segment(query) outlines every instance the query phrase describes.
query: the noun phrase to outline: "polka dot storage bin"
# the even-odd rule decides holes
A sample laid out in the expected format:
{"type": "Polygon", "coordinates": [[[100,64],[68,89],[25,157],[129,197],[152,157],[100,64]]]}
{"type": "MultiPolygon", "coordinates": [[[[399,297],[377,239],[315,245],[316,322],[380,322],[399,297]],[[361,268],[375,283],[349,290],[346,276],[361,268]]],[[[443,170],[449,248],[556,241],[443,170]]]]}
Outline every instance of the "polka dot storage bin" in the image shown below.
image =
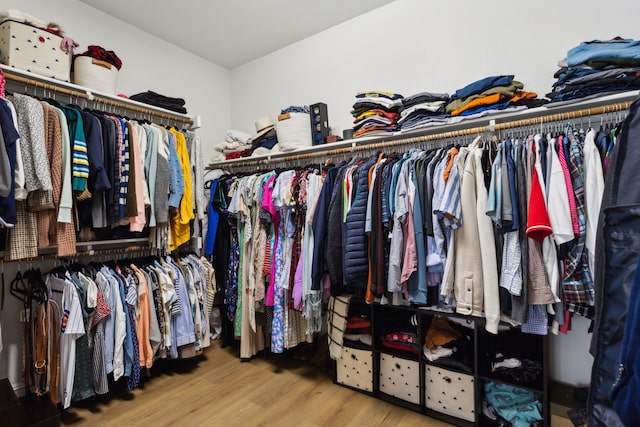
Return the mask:
{"type": "Polygon", "coordinates": [[[419,373],[419,362],[405,359],[382,353],[380,356],[380,381],[379,383],[380,391],[400,399],[416,404],[420,404],[419,373]]]}
{"type": "Polygon", "coordinates": [[[475,413],[474,409],[475,399],[475,388],[474,379],[472,376],[443,369],[439,367],[426,365],[425,370],[425,395],[426,407],[439,412],[472,422],[475,421],[475,413]]]}
{"type": "Polygon", "coordinates": [[[0,63],[47,77],[70,82],[71,55],[61,49],[62,37],[41,29],[19,22],[7,20],[0,23],[0,63]]]}
{"type": "Polygon", "coordinates": [[[336,378],[338,383],[369,392],[373,391],[372,351],[363,350],[343,347],[340,358],[336,362],[336,378]]]}

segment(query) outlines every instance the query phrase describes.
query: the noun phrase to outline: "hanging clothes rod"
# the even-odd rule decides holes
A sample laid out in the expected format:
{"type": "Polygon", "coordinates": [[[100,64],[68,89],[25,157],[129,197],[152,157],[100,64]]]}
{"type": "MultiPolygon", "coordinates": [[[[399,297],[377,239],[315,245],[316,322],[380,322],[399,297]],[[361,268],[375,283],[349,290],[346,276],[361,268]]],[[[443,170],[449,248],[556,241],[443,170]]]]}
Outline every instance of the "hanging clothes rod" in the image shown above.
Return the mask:
{"type": "Polygon", "coordinates": [[[44,90],[52,91],[72,97],[80,98],[131,111],[154,116],[164,119],[192,125],[196,122],[190,118],[186,117],[135,105],[129,102],[114,100],[98,94],[94,94],[88,89],[74,89],[65,87],[43,80],[22,76],[16,71],[6,67],[1,67],[6,79],[18,83],[32,86],[36,89],[40,88],[44,90]]]}
{"type": "Polygon", "coordinates": [[[140,254],[145,253],[150,253],[154,250],[148,246],[131,246],[126,248],[126,250],[120,249],[91,249],[77,252],[72,255],[62,257],[58,256],[55,252],[51,253],[42,253],[34,257],[11,260],[5,260],[0,256],[0,263],[11,263],[16,264],[53,259],[65,260],[85,257],[90,256],[108,256],[113,255],[117,257],[125,256],[132,257],[132,254],[136,253],[140,254]]]}
{"type": "Polygon", "coordinates": [[[358,146],[357,140],[353,140],[351,145],[333,149],[316,150],[298,154],[276,155],[251,160],[218,162],[209,164],[206,169],[237,169],[255,167],[259,169],[263,166],[267,167],[272,163],[281,163],[292,162],[324,156],[334,156],[363,151],[371,151],[409,145],[414,145],[441,140],[472,136],[504,130],[526,127],[540,126],[546,123],[559,122],[570,120],[577,120],[600,115],[625,111],[631,106],[632,100],[559,113],[554,113],[550,110],[548,115],[541,111],[540,116],[494,124],[467,128],[452,131],[433,133],[419,136],[372,142],[364,142],[358,146]]]}

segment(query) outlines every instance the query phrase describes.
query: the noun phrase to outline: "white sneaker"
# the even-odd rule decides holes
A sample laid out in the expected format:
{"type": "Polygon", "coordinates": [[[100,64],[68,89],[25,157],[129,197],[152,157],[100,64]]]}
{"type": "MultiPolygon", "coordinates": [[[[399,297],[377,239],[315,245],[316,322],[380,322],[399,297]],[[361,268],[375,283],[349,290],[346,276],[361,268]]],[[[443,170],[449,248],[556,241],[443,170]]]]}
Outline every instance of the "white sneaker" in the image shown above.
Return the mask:
{"type": "Polygon", "coordinates": [[[510,369],[517,368],[523,365],[522,364],[522,363],[519,359],[515,358],[507,358],[509,359],[504,359],[503,361],[492,363],[492,371],[494,371],[499,368],[506,368],[510,369]]]}

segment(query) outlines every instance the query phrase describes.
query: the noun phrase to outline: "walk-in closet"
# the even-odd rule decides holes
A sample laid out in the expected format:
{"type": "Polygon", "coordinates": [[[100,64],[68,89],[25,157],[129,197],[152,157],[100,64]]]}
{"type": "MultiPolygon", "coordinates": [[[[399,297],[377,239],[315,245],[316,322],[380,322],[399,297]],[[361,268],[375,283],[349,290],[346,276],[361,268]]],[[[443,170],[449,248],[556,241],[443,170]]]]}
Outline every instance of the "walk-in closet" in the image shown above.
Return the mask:
{"type": "Polygon", "coordinates": [[[557,427],[627,427],[640,425],[640,321],[640,185],[640,37],[637,2],[626,0],[607,2],[428,2],[417,0],[174,2],[167,0],[1,0],[0,5],[0,421],[3,426],[178,425],[557,427]]]}

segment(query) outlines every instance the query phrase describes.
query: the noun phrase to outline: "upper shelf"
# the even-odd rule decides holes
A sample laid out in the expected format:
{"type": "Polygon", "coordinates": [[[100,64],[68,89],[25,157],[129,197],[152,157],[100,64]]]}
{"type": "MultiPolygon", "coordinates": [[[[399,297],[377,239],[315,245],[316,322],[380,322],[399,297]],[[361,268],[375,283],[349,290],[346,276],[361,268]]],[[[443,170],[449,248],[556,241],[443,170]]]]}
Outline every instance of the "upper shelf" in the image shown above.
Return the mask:
{"type": "Polygon", "coordinates": [[[188,124],[195,128],[200,127],[200,117],[177,113],[173,111],[103,92],[97,91],[93,89],[43,76],[30,72],[2,64],[0,64],[0,68],[3,72],[7,80],[28,85],[33,87],[65,94],[74,97],[78,97],[112,106],[130,111],[151,115],[164,119],[188,124]]]}
{"type": "Polygon", "coordinates": [[[636,90],[571,102],[550,104],[540,107],[514,112],[498,113],[479,118],[463,120],[458,123],[434,126],[422,129],[405,132],[400,131],[353,139],[334,143],[319,145],[293,151],[241,158],[208,164],[207,169],[230,169],[253,166],[268,165],[272,163],[316,157],[322,155],[333,155],[371,149],[381,149],[386,147],[446,139],[454,137],[476,135],[489,132],[520,127],[532,127],[553,121],[574,120],[582,121],[594,116],[609,113],[617,113],[627,109],[631,102],[638,98],[640,91],[636,90]]]}

